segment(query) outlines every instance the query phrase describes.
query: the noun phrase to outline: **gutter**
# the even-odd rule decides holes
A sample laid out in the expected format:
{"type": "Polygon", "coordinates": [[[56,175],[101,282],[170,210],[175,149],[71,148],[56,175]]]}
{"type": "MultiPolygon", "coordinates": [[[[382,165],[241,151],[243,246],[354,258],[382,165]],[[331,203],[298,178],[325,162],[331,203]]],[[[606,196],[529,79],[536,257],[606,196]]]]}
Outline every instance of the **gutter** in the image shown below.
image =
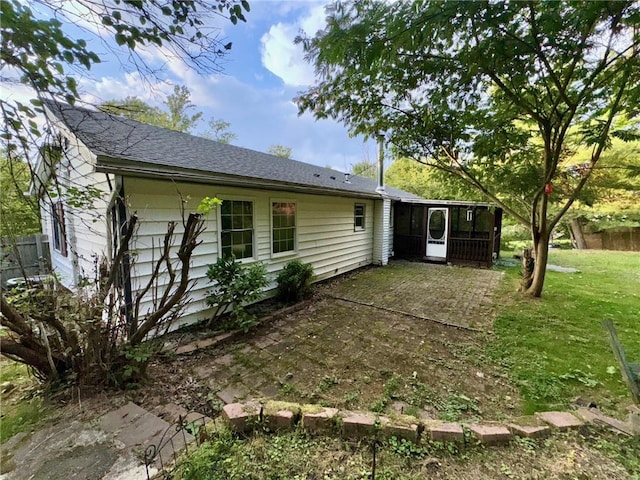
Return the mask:
{"type": "Polygon", "coordinates": [[[324,195],[335,195],[347,197],[376,199],[389,198],[388,192],[357,192],[334,188],[299,184],[295,183],[240,176],[228,175],[182,169],[178,169],[155,164],[148,167],[140,163],[134,164],[116,161],[112,158],[103,156],[97,156],[97,162],[96,171],[105,173],[126,176],[157,179],[164,179],[191,183],[210,184],[221,184],[249,188],[257,188],[273,190],[283,190],[324,195]]]}

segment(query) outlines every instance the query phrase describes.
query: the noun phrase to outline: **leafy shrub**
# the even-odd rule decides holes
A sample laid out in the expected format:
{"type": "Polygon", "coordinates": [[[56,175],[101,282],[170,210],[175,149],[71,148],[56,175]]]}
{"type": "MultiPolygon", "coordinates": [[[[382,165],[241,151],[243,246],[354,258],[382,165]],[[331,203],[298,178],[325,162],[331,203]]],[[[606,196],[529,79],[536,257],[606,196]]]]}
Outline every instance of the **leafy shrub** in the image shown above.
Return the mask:
{"type": "Polygon", "coordinates": [[[216,283],[215,287],[211,290],[206,298],[208,305],[215,307],[215,311],[209,322],[211,324],[229,310],[235,325],[246,331],[255,323],[255,317],[245,310],[244,305],[254,302],[261,297],[263,288],[268,284],[265,267],[260,261],[246,265],[238,261],[233,256],[221,258],[214,264],[209,266],[207,273],[209,280],[216,283]]]}
{"type": "Polygon", "coordinates": [[[289,262],[285,266],[279,273],[277,277],[277,288],[278,296],[282,301],[289,302],[296,302],[309,295],[311,288],[311,282],[314,273],[312,265],[304,263],[297,259],[289,262]]]}

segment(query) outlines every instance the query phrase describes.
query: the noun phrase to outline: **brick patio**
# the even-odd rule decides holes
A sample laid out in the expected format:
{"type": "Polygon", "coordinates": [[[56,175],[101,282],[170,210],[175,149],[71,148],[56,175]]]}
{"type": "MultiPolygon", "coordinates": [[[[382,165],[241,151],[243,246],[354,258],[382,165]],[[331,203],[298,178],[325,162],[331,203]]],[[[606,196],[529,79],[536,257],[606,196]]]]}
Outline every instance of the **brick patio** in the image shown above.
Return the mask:
{"type": "MultiPolygon", "coordinates": [[[[369,268],[317,286],[317,298],[303,309],[266,324],[247,335],[241,335],[224,345],[205,348],[181,359],[182,366],[191,369],[192,380],[212,391],[226,404],[251,398],[264,397],[321,404],[341,408],[368,408],[383,396],[385,384],[394,378],[401,384],[394,400],[405,401],[422,409],[421,417],[436,416],[440,405],[456,392],[477,400],[482,411],[507,413],[516,408],[518,393],[494,367],[480,362],[484,346],[484,333],[479,329],[488,329],[493,318],[491,299],[502,273],[488,270],[405,262],[395,262],[384,268],[369,268]],[[412,401],[416,388],[424,390],[422,401],[412,401]],[[439,322],[462,326],[457,328],[439,322]]],[[[390,405],[381,405],[384,411],[393,411],[390,405]]]]}

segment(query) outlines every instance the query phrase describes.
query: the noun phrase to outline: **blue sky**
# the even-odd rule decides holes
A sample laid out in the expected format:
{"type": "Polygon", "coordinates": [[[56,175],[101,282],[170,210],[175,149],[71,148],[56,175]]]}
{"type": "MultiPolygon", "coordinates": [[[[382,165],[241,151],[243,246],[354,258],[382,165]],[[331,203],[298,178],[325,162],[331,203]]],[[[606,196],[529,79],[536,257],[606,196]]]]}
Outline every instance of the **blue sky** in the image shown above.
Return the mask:
{"type": "MultiPolygon", "coordinates": [[[[119,60],[95,39],[90,45],[103,58],[103,63],[92,69],[91,75],[80,80],[83,99],[93,103],[130,96],[136,96],[151,104],[160,105],[175,85],[186,85],[192,93],[192,101],[204,114],[199,129],[204,129],[210,117],[231,122],[230,130],[237,135],[233,144],[265,152],[271,144],[279,144],[291,147],[295,159],[322,166],[329,166],[345,171],[360,160],[375,160],[375,146],[373,142],[364,143],[362,138],[350,138],[345,127],[331,120],[315,121],[309,113],[299,117],[293,98],[314,82],[313,68],[304,61],[301,47],[292,42],[301,29],[312,34],[324,25],[324,2],[299,0],[293,1],[249,0],[251,8],[246,23],[239,22],[235,27],[229,21],[220,19],[221,34],[225,41],[233,42],[231,53],[222,63],[223,73],[215,75],[200,75],[186,67],[180,59],[162,60],[166,74],[162,78],[142,77],[132,67],[124,68],[119,60]]],[[[159,57],[150,51],[147,59],[151,64],[160,65],[159,57]]],[[[87,39],[86,32],[77,35],[87,39]]],[[[77,32],[69,30],[71,35],[77,32]]]]}

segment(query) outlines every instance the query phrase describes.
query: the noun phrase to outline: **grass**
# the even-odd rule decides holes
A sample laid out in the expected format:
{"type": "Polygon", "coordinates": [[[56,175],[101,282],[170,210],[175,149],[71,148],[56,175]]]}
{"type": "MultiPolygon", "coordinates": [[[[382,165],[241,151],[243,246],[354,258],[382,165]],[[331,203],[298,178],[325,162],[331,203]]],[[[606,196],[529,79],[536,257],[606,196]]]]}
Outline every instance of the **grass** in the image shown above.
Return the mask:
{"type": "Polygon", "coordinates": [[[620,370],[610,347],[607,334],[602,325],[602,319],[611,318],[616,326],[619,338],[626,352],[628,361],[637,362],[640,356],[640,254],[630,252],[554,250],[550,251],[550,263],[577,268],[581,272],[572,274],[548,272],[542,299],[531,299],[515,293],[519,280],[519,267],[506,269],[506,278],[498,296],[504,300],[494,324],[495,340],[486,347],[489,357],[505,366],[520,390],[524,403],[525,413],[566,407],[576,397],[595,402],[605,411],[623,413],[631,401],[629,392],[620,375],[620,370]]]}
{"type": "Polygon", "coordinates": [[[19,432],[30,431],[39,425],[50,413],[39,396],[33,396],[32,385],[33,380],[29,376],[25,365],[2,359],[0,363],[0,382],[6,389],[9,384],[13,387],[6,393],[2,393],[2,411],[0,425],[0,444],[4,444],[7,440],[19,432]]]}
{"type": "MultiPolygon", "coordinates": [[[[637,439],[621,438],[611,433],[588,428],[582,431],[558,435],[545,440],[521,439],[501,448],[486,448],[472,442],[466,446],[447,443],[424,441],[418,444],[394,438],[376,443],[376,480],[440,478],[458,478],[464,480],[486,480],[498,478],[592,479],[637,478],[640,473],[640,443],[637,439]]],[[[224,428],[212,434],[211,438],[180,462],[174,478],[183,480],[272,479],[336,479],[363,480],[372,478],[373,462],[373,439],[367,438],[357,442],[349,442],[339,438],[309,435],[302,431],[284,432],[273,435],[258,431],[247,438],[236,437],[224,428]]]]}

